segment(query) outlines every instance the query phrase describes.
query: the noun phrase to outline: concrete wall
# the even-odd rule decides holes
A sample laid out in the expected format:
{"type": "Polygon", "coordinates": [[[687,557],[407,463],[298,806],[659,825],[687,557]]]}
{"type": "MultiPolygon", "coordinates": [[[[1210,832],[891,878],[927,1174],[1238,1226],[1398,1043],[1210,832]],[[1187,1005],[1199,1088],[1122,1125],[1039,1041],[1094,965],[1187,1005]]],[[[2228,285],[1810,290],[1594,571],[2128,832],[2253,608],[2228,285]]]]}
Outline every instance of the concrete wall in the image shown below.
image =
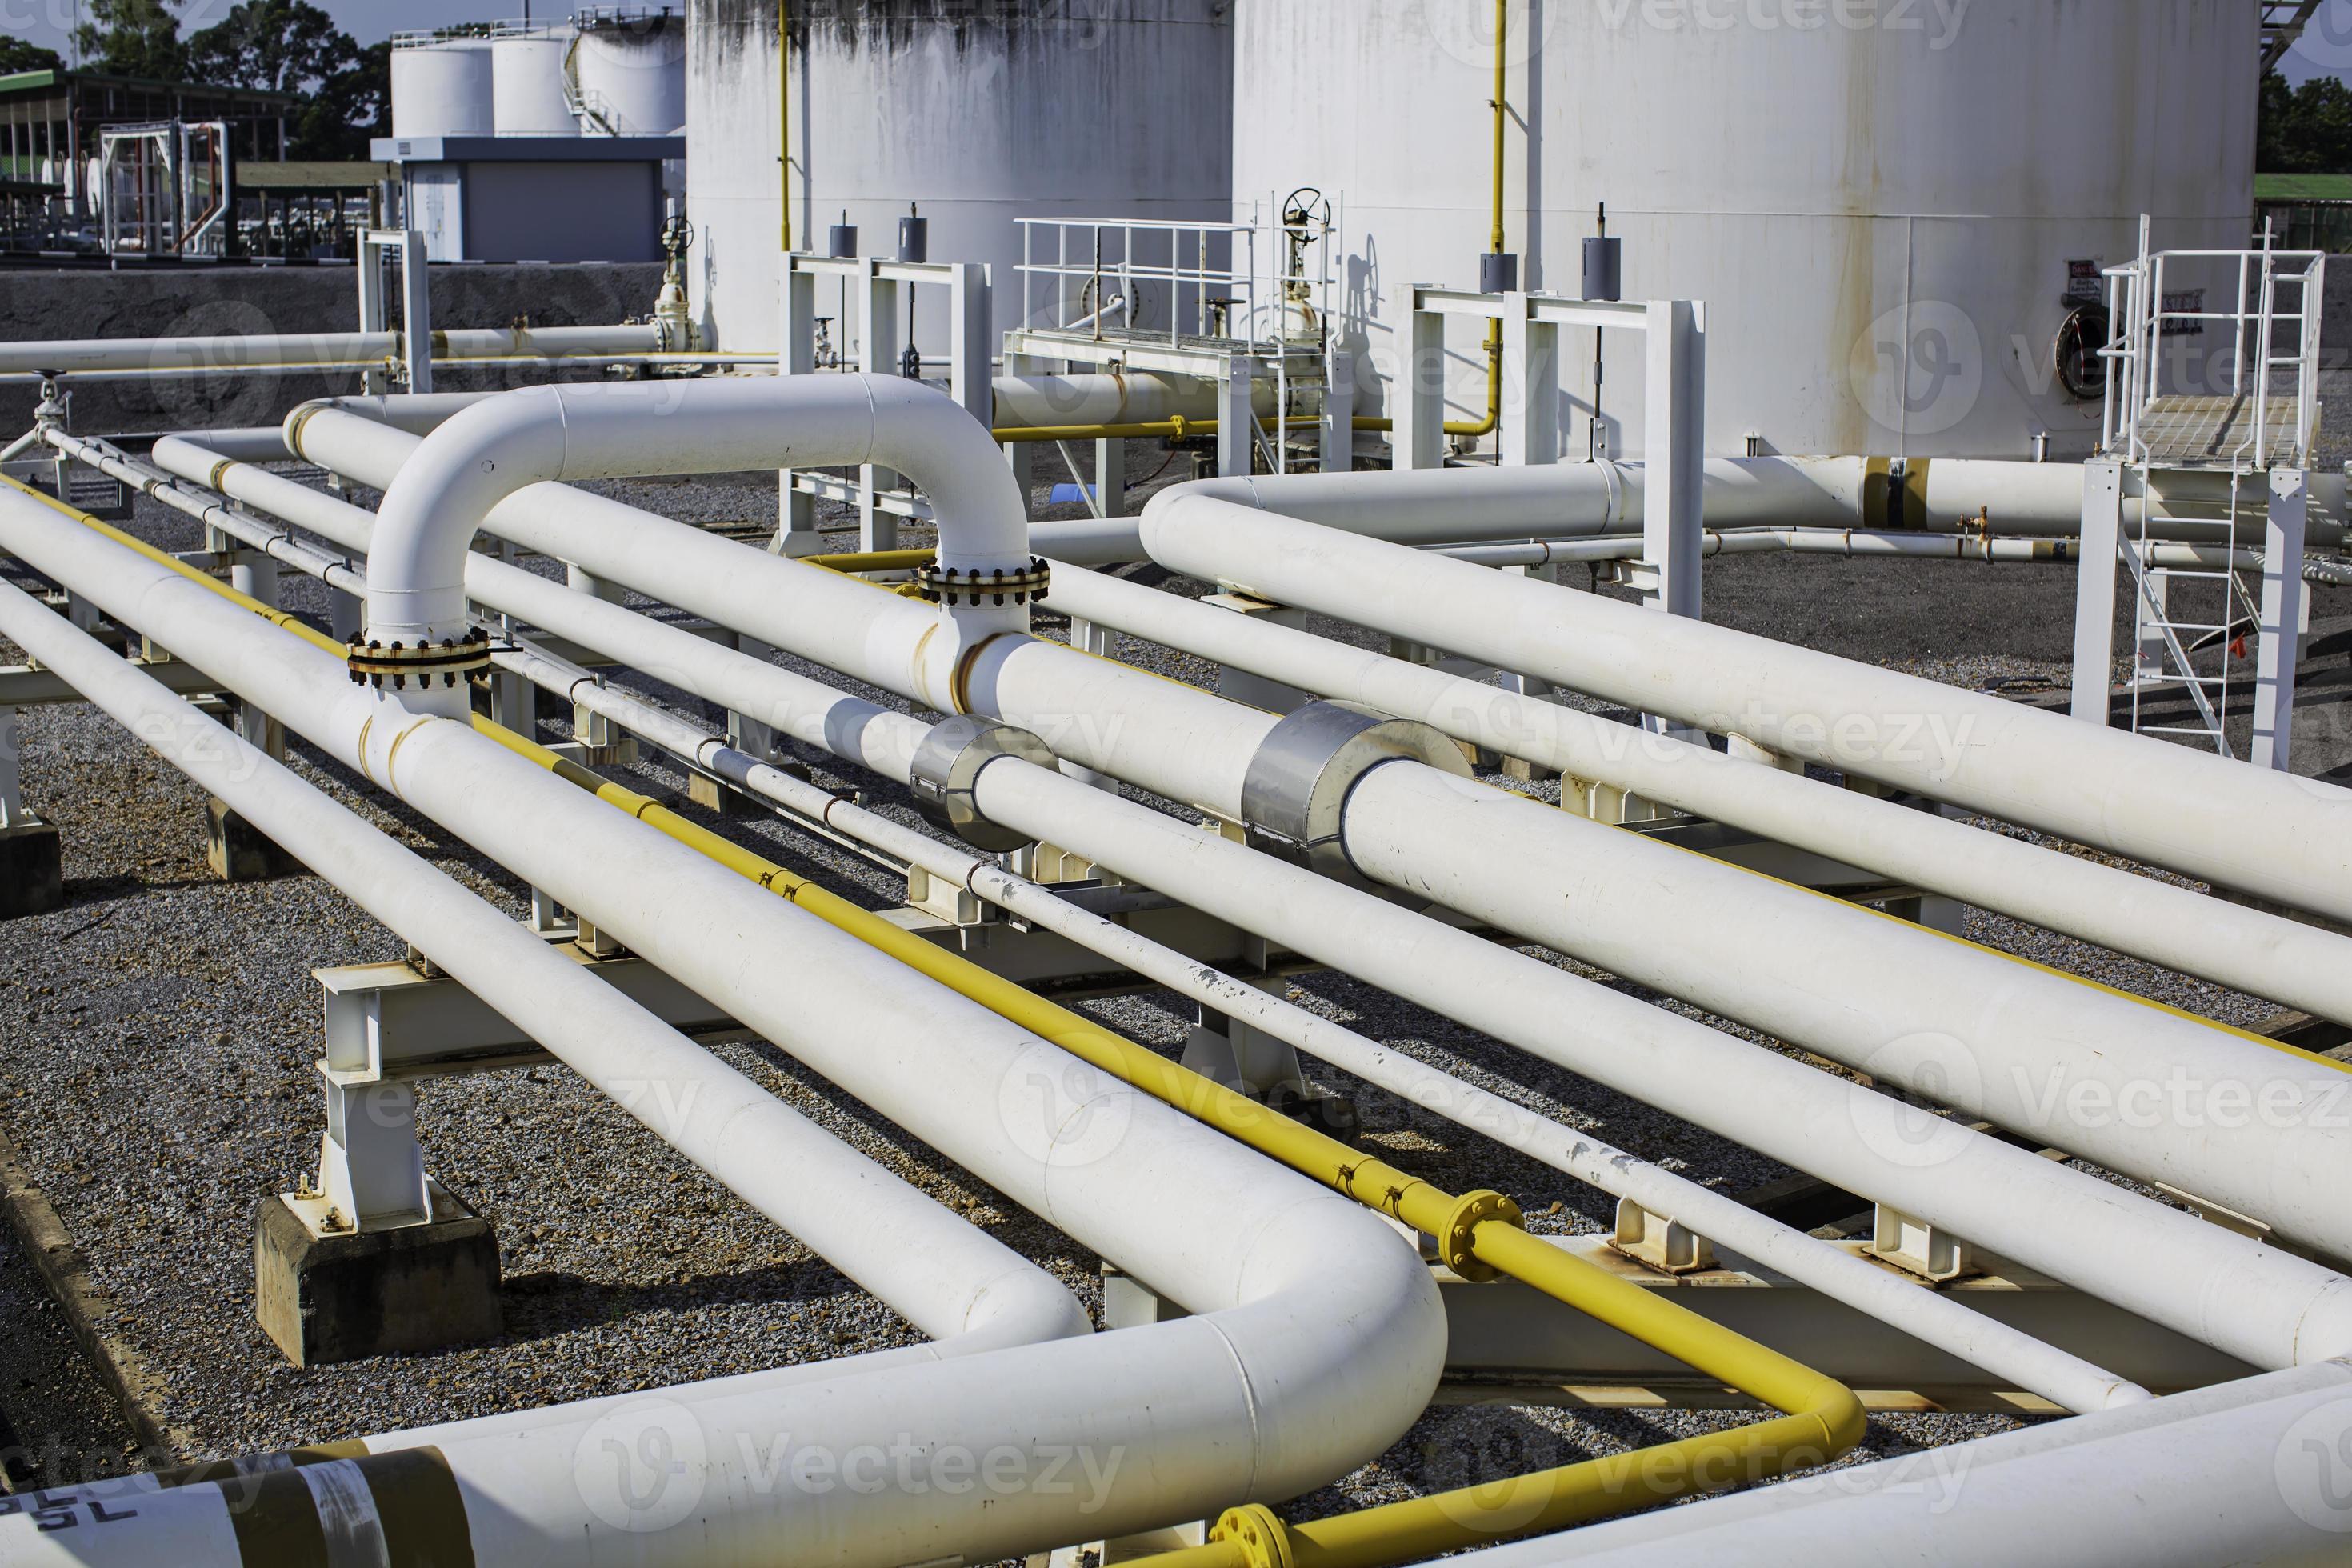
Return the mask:
{"type": "MultiPolygon", "coordinates": [[[[356,279],[350,268],[219,268],[188,272],[9,271],[0,285],[0,340],[202,336],[356,330],[356,279]]],[[[660,282],[659,264],[438,267],[432,269],[432,324],[436,328],[501,327],[524,315],[536,326],[602,324],[650,314],[660,282]]],[[[223,374],[144,383],[86,383],[73,394],[72,426],[84,433],[196,428],[274,423],[291,405],[312,397],[360,390],[358,374],[300,374],[278,376],[223,374]]],[[[436,376],[440,391],[518,385],[546,379],[542,371],[443,371],[436,376]]],[[[30,426],[37,390],[29,386],[0,386],[0,428],[11,436],[30,426]]]]}

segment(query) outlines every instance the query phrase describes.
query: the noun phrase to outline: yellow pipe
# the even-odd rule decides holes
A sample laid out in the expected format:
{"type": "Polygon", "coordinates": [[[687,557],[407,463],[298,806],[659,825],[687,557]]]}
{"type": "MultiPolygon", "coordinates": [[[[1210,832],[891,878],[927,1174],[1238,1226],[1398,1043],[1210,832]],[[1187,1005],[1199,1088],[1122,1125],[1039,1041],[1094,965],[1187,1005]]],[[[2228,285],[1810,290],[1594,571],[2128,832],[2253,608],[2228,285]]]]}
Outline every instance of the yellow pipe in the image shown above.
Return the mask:
{"type": "Polygon", "coordinates": [[[268,606],[208,574],[138,539],[15,479],[0,474],[0,482],[34,499],[117,543],[185,577],[244,607],[318,647],[342,659],[348,651],[344,645],[307,625],[291,614],[268,606]]]}
{"type": "MultiPolygon", "coordinates": [[[[1261,1564],[1385,1565],[1517,1534],[1549,1531],[1681,1495],[1826,1461],[1859,1441],[1865,1418],[1858,1399],[1835,1381],[1526,1233],[1517,1205],[1493,1191],[1457,1196],[1322,1134],[895,925],[639,794],[478,715],[476,731],[1058,1047],[1305,1175],[1436,1238],[1442,1257],[1465,1279],[1513,1278],[1784,1412],[1775,1420],[1480,1488],[1290,1528],[1256,1504],[1227,1512],[1211,1546],[1172,1554],[1171,1568],[1192,1562],[1255,1568],[1261,1564]]],[[[85,513],[7,479],[7,483],[329,652],[345,652],[333,639],[85,513]]]]}
{"type": "Polygon", "coordinates": [[[793,247],[793,10],[790,0],[776,0],[776,164],[783,188],[783,248],[788,255],[793,247]]]}
{"type": "Polygon", "coordinates": [[[1734,1430],[1300,1527],[1287,1527],[1256,1505],[1228,1512],[1212,1546],[1173,1554],[1170,1568],[1193,1563],[1256,1568],[1295,1563],[1377,1568],[1518,1534],[1550,1531],[1685,1495],[1826,1462],[1860,1441],[1865,1419],[1859,1399],[1836,1381],[1527,1233],[1516,1204],[1491,1191],[1458,1196],[1321,1134],[889,922],[636,794],[478,717],[477,730],[1040,1037],[1301,1173],[1437,1239],[1442,1256],[1466,1279],[1514,1278],[1784,1413],[1734,1430]]]}
{"type": "Polygon", "coordinates": [[[904,550],[814,555],[800,558],[804,563],[840,573],[849,574],[910,569],[932,563],[936,559],[936,551],[931,549],[908,549],[904,550]]]}

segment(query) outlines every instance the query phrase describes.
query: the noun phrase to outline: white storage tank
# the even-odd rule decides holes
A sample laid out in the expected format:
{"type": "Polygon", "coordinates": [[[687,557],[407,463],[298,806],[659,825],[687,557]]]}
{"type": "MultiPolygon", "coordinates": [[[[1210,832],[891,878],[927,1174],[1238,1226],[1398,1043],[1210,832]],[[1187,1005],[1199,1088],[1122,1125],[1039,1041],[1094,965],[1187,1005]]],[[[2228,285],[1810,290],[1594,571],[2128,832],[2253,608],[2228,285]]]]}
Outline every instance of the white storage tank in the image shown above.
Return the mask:
{"type": "Polygon", "coordinates": [[[495,130],[499,136],[576,136],[581,128],[568,103],[564,71],[575,35],[566,27],[515,28],[495,36],[491,45],[495,130]]]}
{"type": "Polygon", "coordinates": [[[583,128],[590,135],[664,136],[679,133],[687,122],[685,16],[667,9],[621,7],[583,13],[575,17],[580,32],[574,67],[583,109],[583,128]]]}
{"type": "MultiPolygon", "coordinates": [[[[2082,263],[2119,264],[2136,254],[2139,215],[2154,214],[2158,247],[2241,247],[2248,243],[2260,66],[2257,6],[2235,0],[1508,0],[1507,247],[1521,255],[1524,287],[1577,294],[1583,242],[1605,202],[1611,234],[1622,237],[1625,298],[1702,298],[1706,303],[1709,451],[2023,458],[2044,431],[2053,456],[2080,456],[2095,443],[2100,405],[2070,392],[2055,363],[2058,338],[2080,303],[2082,263]]],[[[1489,234],[1493,0],[1252,0],[1235,7],[1234,205],[1305,183],[1339,199],[1346,327],[1385,384],[1395,364],[1394,288],[1408,281],[1475,288],[1489,234]]],[[[1605,399],[1620,456],[1641,450],[1641,340],[1612,333],[1605,399]]],[[[1449,329],[1451,417],[1475,419],[1486,410],[1484,356],[1475,325],[1449,329]]],[[[1580,331],[1562,341],[1563,391],[1577,399],[1568,453],[1585,454],[1593,341],[1580,331]]],[[[2231,291],[2218,276],[2202,279],[2218,309],[2231,291]]]]}
{"type": "Polygon", "coordinates": [[[486,136],[495,132],[491,42],[481,37],[446,37],[426,33],[396,36],[391,54],[392,131],[395,138],[486,136]]]}
{"type": "MultiPolygon", "coordinates": [[[[791,102],[794,246],[821,252],[845,210],[865,255],[894,256],[899,219],[913,202],[929,221],[929,258],[992,267],[999,331],[1019,324],[1020,216],[1223,219],[1230,208],[1233,38],[1229,0],[1123,0],[1118,6],[1053,0],[833,0],[792,6],[791,102]]],[[[773,349],[777,336],[780,210],[777,7],[769,0],[690,0],[688,39],[688,210],[700,237],[691,262],[696,306],[724,348],[773,349]]],[[[946,352],[947,312],[936,303],[918,318],[918,338],[927,354],[946,352]]],[[[836,346],[856,337],[855,300],[834,329],[836,346]]],[[[840,313],[834,284],[819,284],[820,314],[840,313]]]]}

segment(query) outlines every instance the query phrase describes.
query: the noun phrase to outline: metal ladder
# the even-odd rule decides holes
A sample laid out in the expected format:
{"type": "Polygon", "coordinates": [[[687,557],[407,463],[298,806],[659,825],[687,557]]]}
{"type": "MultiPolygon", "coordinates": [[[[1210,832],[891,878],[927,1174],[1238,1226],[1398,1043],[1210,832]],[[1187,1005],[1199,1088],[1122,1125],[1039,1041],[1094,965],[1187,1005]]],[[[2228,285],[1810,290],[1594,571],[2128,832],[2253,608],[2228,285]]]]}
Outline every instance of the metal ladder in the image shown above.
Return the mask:
{"type": "Polygon", "coordinates": [[[2261,625],[2262,608],[2231,548],[2248,526],[2260,538],[2268,503],[2265,485],[2249,482],[2276,468],[2307,468],[2318,415],[2318,350],[2326,258],[2275,250],[2266,227],[2260,248],[2239,252],[2151,252],[2148,220],[2143,219],[2139,258],[2109,273],[2112,332],[2105,416],[2106,447],[2137,471],[2142,505],[2138,526],[2120,541],[2134,598],[2137,654],[2132,688],[2132,731],[2200,741],[2233,758],[2223,727],[2236,687],[2252,678],[2243,639],[2261,625]],[[2224,527],[2219,546],[2183,564],[2177,547],[2160,550],[2153,535],[2183,517],[2164,509],[2162,475],[2194,473],[2228,478],[2227,511],[2195,520],[2224,527]],[[2167,336],[2209,330],[2229,332],[2227,390],[2189,395],[2165,392],[2162,367],[2167,336]],[[2201,297],[2168,294],[2166,284],[2180,266],[2234,266],[2235,294],[2227,309],[2204,310],[2201,297]],[[2153,692],[2177,688],[2189,699],[2194,722],[2158,722],[2146,710],[2153,692]]]}
{"type": "MultiPolygon", "coordinates": [[[[2137,655],[2132,683],[2132,733],[2181,737],[2208,743],[2223,758],[2236,759],[2223,728],[2234,682],[2243,680],[2247,654],[2242,641],[2259,623],[2260,608],[2225,550],[2215,566],[2156,564],[2149,537],[2153,526],[2178,520],[2161,510],[2155,494],[2145,491],[2137,535],[2124,540],[2124,557],[2134,597],[2137,655]],[[2194,722],[2154,722],[2144,708],[2152,694],[2176,689],[2187,695],[2194,710],[2194,722]],[[2200,671],[2197,656],[2219,647],[2219,670],[2200,671]]],[[[2232,537],[2243,519],[2261,520],[2261,509],[2242,511],[2242,478],[2233,475],[2228,519],[2232,537]]]]}

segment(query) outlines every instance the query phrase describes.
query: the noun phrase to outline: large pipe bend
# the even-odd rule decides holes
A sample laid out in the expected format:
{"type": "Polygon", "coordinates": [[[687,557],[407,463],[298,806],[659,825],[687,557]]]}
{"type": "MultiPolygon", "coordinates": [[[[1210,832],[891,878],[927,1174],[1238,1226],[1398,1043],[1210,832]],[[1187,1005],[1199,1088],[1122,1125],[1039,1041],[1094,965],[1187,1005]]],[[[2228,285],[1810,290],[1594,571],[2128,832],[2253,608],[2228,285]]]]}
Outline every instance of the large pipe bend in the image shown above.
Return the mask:
{"type": "MultiPolygon", "coordinates": [[[[494,507],[530,485],[550,481],[873,463],[908,474],[930,499],[940,527],[941,568],[961,572],[1023,569],[1028,563],[1024,498],[988,432],[943,393],[896,376],[840,375],[552,385],[508,393],[463,408],[426,437],[386,492],[369,556],[368,634],[380,640],[453,637],[466,631],[464,570],[470,542],[494,507]]],[[[1026,605],[960,605],[950,613],[961,647],[996,631],[1025,629],[1026,605]]],[[[298,441],[299,411],[289,420],[289,447],[298,441]]]]}

